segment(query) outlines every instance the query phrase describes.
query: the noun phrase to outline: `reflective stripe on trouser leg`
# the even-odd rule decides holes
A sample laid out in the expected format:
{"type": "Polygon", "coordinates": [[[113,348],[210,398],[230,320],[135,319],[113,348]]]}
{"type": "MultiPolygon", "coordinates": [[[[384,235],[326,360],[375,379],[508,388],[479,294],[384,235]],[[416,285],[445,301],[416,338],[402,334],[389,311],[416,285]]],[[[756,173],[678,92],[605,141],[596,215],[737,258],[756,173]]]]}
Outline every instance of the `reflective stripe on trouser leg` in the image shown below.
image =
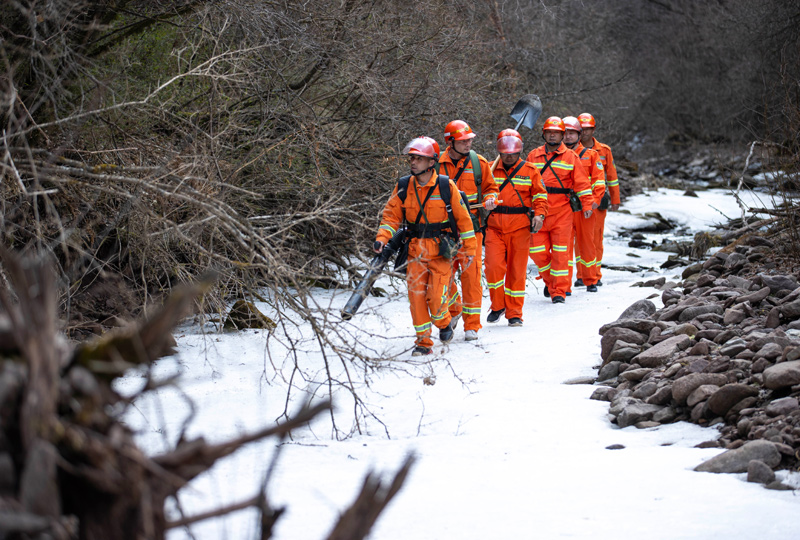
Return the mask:
{"type": "Polygon", "coordinates": [[[486,277],[491,303],[491,310],[495,311],[500,310],[505,308],[505,300],[504,291],[506,268],[506,246],[502,237],[502,233],[492,228],[487,228],[485,244],[486,252],[486,277]]]}
{"type": "Polygon", "coordinates": [[[596,262],[595,265],[595,276],[598,281],[602,278],[601,266],[604,248],[603,243],[604,225],[607,213],[607,210],[597,210],[597,219],[594,230],[594,241],[596,262]]]}
{"type": "MultiPolygon", "coordinates": [[[[571,237],[568,243],[568,251],[567,255],[568,259],[569,285],[568,291],[571,291],[571,286],[573,278],[573,274],[579,260],[580,260],[580,256],[578,246],[576,243],[576,232],[574,222],[571,233],[571,237]]],[[[581,278],[581,270],[578,265],[577,272],[577,276],[581,278]]],[[[573,213],[573,217],[579,213],[573,213]]]]}
{"type": "Polygon", "coordinates": [[[533,234],[531,240],[531,245],[529,251],[530,257],[536,265],[539,273],[548,288],[552,282],[552,278],[550,274],[551,264],[552,259],[550,231],[543,228],[538,232],[533,234]]]}
{"type": "Polygon", "coordinates": [[[522,318],[527,272],[527,264],[529,253],[530,231],[527,227],[503,234],[503,239],[506,246],[506,271],[504,291],[506,312],[504,316],[508,319],[517,318],[522,318]]]}
{"type": "Polygon", "coordinates": [[[597,221],[595,212],[588,218],[584,218],[582,213],[575,213],[581,215],[576,221],[576,247],[580,252],[581,268],[584,284],[588,286],[597,282],[596,272],[595,231],[597,221]]]}
{"type": "Polygon", "coordinates": [[[407,283],[411,314],[416,336],[416,344],[421,346],[432,347],[434,342],[431,338],[432,325],[442,328],[451,322],[445,301],[452,268],[449,260],[439,257],[429,260],[415,260],[410,257],[407,272],[407,283]]]}
{"type": "MultiPolygon", "coordinates": [[[[560,213],[553,217],[549,232],[550,240],[552,244],[550,273],[552,286],[548,283],[548,288],[551,296],[565,296],[568,289],[569,279],[567,255],[567,248],[570,237],[573,224],[571,211],[560,213]]],[[[548,215],[548,220],[552,217],[548,215]]]]}
{"type": "MultiPolygon", "coordinates": [[[[474,330],[479,331],[482,327],[480,321],[482,297],[482,277],[483,265],[482,248],[483,238],[481,233],[476,233],[477,251],[472,263],[466,270],[462,270],[460,279],[461,285],[462,318],[464,323],[464,330],[474,330]]],[[[453,314],[452,307],[449,313],[453,314]]]]}

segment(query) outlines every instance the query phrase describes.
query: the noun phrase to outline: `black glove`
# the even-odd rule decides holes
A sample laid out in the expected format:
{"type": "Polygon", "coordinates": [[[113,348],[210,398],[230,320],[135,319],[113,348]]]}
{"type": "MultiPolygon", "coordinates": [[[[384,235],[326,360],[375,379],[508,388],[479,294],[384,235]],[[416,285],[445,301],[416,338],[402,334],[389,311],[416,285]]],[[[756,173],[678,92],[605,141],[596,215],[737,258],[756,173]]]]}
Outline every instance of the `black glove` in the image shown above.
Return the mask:
{"type": "Polygon", "coordinates": [[[373,244],[373,251],[377,253],[379,253],[383,250],[384,243],[380,241],[375,241],[373,244]]]}

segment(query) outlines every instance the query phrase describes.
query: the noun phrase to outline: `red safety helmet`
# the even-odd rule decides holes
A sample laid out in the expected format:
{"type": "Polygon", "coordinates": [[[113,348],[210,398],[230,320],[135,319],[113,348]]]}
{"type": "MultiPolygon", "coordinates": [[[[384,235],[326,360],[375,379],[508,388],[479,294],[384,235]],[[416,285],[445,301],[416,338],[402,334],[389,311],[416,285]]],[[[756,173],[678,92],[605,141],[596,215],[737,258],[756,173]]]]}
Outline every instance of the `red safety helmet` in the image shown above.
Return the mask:
{"type": "Polygon", "coordinates": [[[444,131],[444,138],[446,143],[457,140],[465,140],[474,138],[476,135],[465,121],[461,120],[454,120],[447,124],[444,131]]]}
{"type": "Polygon", "coordinates": [[[543,131],[549,131],[547,130],[565,132],[565,127],[564,123],[561,118],[556,116],[548,117],[543,126],[543,131]]]}
{"type": "Polygon", "coordinates": [[[505,154],[513,154],[521,152],[523,147],[523,142],[519,133],[515,130],[509,129],[505,129],[499,133],[496,146],[498,153],[505,154]]]}
{"type": "Polygon", "coordinates": [[[440,154],[440,147],[438,143],[434,138],[426,136],[421,136],[420,139],[422,139],[426,140],[431,143],[435,151],[436,155],[436,160],[440,154]]]}
{"type": "Polygon", "coordinates": [[[582,127],[580,122],[577,117],[569,116],[564,118],[562,120],[566,130],[571,130],[576,131],[580,133],[582,131],[582,127]]]}
{"type": "Polygon", "coordinates": [[[508,136],[512,136],[522,140],[522,138],[519,132],[513,129],[504,129],[498,134],[497,138],[498,142],[502,137],[508,136]]]}
{"type": "Polygon", "coordinates": [[[403,150],[402,155],[414,155],[431,158],[432,159],[437,159],[438,155],[433,145],[430,141],[428,137],[417,137],[409,142],[403,150]]]}
{"type": "Polygon", "coordinates": [[[596,128],[596,123],[594,118],[591,114],[587,113],[583,113],[578,116],[578,119],[582,128],[596,128]]]}

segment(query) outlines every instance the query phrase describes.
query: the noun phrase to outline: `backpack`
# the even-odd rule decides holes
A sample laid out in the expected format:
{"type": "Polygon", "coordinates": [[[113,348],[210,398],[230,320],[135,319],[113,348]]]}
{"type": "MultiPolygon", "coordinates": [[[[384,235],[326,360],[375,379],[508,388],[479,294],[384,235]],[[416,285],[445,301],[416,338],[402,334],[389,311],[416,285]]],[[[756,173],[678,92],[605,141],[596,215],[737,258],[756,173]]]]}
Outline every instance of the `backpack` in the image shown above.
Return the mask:
{"type": "MultiPolygon", "coordinates": [[[[450,201],[451,201],[450,178],[445,175],[438,175],[437,181],[440,194],[445,203],[450,229],[450,235],[452,238],[452,245],[457,246],[460,242],[460,237],[457,225],[450,201]]],[[[404,274],[408,253],[409,236],[407,234],[404,242],[399,250],[395,263],[395,270],[404,274]]],[[[398,198],[404,203],[406,198],[411,176],[410,174],[402,177],[398,180],[397,193],[398,198]]],[[[466,194],[460,190],[459,192],[463,203],[469,208],[469,203],[466,194]]],[[[406,224],[405,208],[403,206],[403,223],[406,224]]]]}

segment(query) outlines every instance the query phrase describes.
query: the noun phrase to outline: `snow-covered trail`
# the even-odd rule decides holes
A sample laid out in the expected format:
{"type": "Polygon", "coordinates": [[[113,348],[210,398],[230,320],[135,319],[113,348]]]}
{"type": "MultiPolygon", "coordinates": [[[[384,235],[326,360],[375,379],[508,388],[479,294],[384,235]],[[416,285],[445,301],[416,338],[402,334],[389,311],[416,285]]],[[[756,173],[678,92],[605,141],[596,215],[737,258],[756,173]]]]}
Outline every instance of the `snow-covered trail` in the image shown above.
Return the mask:
{"type": "MultiPolygon", "coordinates": [[[[362,395],[384,424],[368,421],[367,433],[341,441],[330,440],[330,422],[323,418],[282,448],[278,467],[268,487],[271,504],[288,506],[276,529],[275,538],[283,540],[324,538],[339,514],[355,496],[370,468],[392,474],[411,451],[418,459],[404,487],[379,520],[371,538],[378,540],[418,539],[557,538],[630,539],[790,538],[800,536],[800,499],[792,492],[775,492],[744,481],[744,475],[720,475],[692,472],[693,467],[721,450],[693,448],[698,443],[716,438],[716,430],[683,423],[642,430],[617,428],[606,419],[608,403],[590,400],[594,386],[561,384],[568,379],[597,374],[593,368],[600,360],[598,327],[617,318],[629,304],[658,292],[629,285],[657,274],[606,271],[598,294],[576,289],[565,305],[554,305],[541,295],[541,281],[529,280],[522,328],[485,324],[477,342],[465,342],[461,325],[451,345],[434,347],[435,356],[429,365],[404,365],[404,372],[384,369],[371,374],[362,395]],[[435,376],[435,385],[422,384],[424,376],[435,376]]],[[[199,411],[192,432],[216,439],[271,423],[283,407],[285,388],[277,379],[264,384],[265,338],[260,332],[201,336],[196,328],[186,327],[178,339],[180,354],[160,367],[166,372],[180,367],[185,375],[184,390],[194,399],[199,411]]],[[[191,515],[226,502],[243,500],[256,492],[275,449],[274,439],[244,449],[193,483],[194,490],[181,498],[183,510],[191,515]]],[[[682,198],[678,192],[664,190],[631,198],[624,206],[635,213],[654,209],[686,226],[690,234],[738,211],[731,197],[722,191],[700,192],[700,199],[682,198]]],[[[368,299],[354,321],[360,331],[402,339],[377,340],[375,345],[399,352],[411,344],[410,316],[403,294],[389,299],[368,299]]],[[[157,400],[142,400],[126,420],[142,429],[142,445],[157,452],[161,435],[174,436],[187,411],[177,393],[162,391],[157,400]]],[[[255,538],[255,513],[245,512],[193,528],[194,538],[255,538]]],[[[605,263],[658,267],[668,254],[628,248],[624,241],[608,238],[605,263]]],[[[606,236],[643,218],[609,213],[606,236]]],[[[348,298],[320,291],[319,300],[336,309],[348,298]]],[[[121,384],[122,390],[135,388],[142,381],[133,375],[121,384]]],[[[344,398],[337,414],[348,414],[344,398]]],[[[175,531],[173,538],[186,538],[185,532],[175,531]]],[[[795,475],[787,480],[800,487],[795,475]]]]}

